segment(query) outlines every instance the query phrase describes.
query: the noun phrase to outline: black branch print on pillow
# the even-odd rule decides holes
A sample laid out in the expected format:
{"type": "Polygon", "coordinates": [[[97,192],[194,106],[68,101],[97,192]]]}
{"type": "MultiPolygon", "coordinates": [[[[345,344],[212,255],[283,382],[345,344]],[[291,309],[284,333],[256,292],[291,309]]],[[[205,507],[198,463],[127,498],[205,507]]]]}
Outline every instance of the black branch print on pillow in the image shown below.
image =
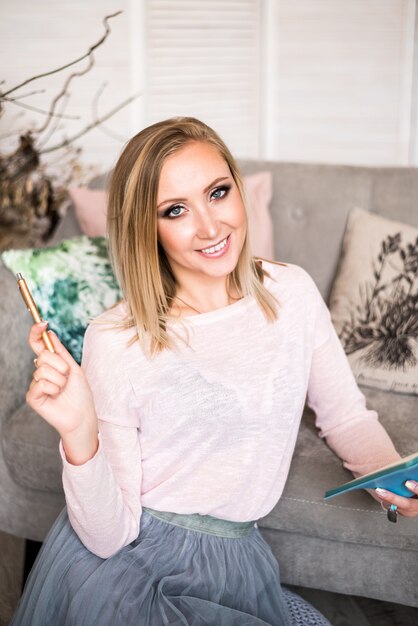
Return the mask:
{"type": "Polygon", "coordinates": [[[418,239],[401,247],[401,232],[382,240],[380,254],[372,264],[374,280],[366,282],[360,289],[360,302],[350,314],[350,318],[341,329],[340,338],[347,355],[368,347],[361,359],[370,366],[388,369],[406,369],[417,365],[418,332],[418,239]]]}

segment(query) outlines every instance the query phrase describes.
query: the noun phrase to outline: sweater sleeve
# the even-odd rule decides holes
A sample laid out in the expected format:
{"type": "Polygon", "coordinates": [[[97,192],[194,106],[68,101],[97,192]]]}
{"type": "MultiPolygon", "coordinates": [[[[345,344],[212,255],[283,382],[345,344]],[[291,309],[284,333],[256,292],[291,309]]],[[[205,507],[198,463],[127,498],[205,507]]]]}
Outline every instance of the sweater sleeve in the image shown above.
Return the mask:
{"type": "Polygon", "coordinates": [[[320,431],[320,436],[325,438],[330,447],[343,461],[344,466],[359,476],[401,459],[388,434],[378,419],[377,412],[367,408],[364,394],[360,391],[341,343],[331,321],[330,313],[317,288],[312,281],[314,291],[315,337],[308,386],[308,404],[316,413],[316,425],[320,431]]]}
{"type": "Polygon", "coordinates": [[[118,357],[118,350],[112,352],[112,343],[104,333],[89,326],[85,336],[81,366],[84,370],[92,391],[96,410],[99,420],[99,447],[94,457],[81,466],[74,466],[67,461],[61,440],[60,451],[63,463],[63,484],[70,523],[84,545],[92,552],[102,558],[108,558],[135,539],[139,532],[141,509],[140,495],[142,475],[141,456],[136,412],[129,383],[118,357]]]}

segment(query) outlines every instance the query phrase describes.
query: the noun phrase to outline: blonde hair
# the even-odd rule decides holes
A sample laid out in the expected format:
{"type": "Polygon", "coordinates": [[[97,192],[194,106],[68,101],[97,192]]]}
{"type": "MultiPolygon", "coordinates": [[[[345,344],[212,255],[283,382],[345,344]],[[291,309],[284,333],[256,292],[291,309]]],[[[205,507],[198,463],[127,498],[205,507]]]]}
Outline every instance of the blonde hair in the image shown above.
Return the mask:
{"type": "MultiPolygon", "coordinates": [[[[122,152],[111,177],[107,218],[107,229],[110,261],[130,311],[122,321],[113,323],[112,327],[130,328],[135,326],[137,332],[128,345],[138,340],[145,353],[149,352],[151,358],[164,349],[172,349],[176,346],[167,330],[170,308],[176,289],[176,281],[165,253],[157,238],[157,196],[160,175],[165,159],[191,142],[205,142],[215,147],[228,165],[243,201],[248,219],[248,209],[241,175],[234,159],[227,147],[215,131],[199,120],[189,117],[178,117],[156,123],[142,130],[129,141],[122,152]]],[[[267,290],[263,283],[265,275],[270,276],[261,266],[258,259],[251,256],[248,229],[236,267],[227,278],[227,291],[233,288],[242,295],[252,295],[257,301],[267,320],[272,322],[278,318],[276,298],[267,290]]]]}

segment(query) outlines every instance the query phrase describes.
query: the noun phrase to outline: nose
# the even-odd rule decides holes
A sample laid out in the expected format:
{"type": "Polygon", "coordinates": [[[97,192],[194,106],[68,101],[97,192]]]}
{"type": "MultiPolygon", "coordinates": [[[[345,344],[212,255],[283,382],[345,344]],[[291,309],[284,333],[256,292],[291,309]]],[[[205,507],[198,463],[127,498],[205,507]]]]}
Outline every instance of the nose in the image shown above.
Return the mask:
{"type": "Polygon", "coordinates": [[[210,240],[213,242],[219,232],[219,222],[216,216],[213,209],[205,207],[195,212],[195,216],[196,234],[201,240],[210,240]]]}

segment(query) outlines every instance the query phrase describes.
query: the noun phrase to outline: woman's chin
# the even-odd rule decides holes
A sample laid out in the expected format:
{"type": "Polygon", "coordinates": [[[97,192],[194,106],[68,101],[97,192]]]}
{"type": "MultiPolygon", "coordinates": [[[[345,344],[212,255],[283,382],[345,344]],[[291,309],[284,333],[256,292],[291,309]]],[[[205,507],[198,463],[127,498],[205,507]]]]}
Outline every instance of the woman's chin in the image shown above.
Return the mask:
{"type": "Polygon", "coordinates": [[[197,271],[204,274],[209,276],[216,277],[226,276],[230,274],[235,268],[238,262],[238,256],[234,255],[229,255],[228,258],[208,259],[203,258],[198,264],[197,271]]]}

